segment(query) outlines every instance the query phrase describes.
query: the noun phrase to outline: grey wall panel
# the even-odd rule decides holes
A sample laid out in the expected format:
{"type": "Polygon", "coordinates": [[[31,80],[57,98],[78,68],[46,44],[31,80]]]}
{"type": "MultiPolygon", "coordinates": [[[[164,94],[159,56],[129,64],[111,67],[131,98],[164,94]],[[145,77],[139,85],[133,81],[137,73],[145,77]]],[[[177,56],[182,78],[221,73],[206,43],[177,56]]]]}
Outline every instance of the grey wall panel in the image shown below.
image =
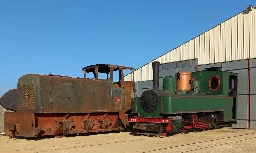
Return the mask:
{"type": "Polygon", "coordinates": [[[250,121],[250,129],[255,130],[256,130],[256,121],[250,121]]]}
{"type": "Polygon", "coordinates": [[[248,94],[248,70],[246,69],[242,69],[240,70],[236,70],[228,71],[226,72],[230,72],[237,73],[238,75],[238,94],[248,94]]]}
{"type": "Polygon", "coordinates": [[[182,68],[182,61],[175,62],[177,63],[177,68],[182,68]]]}
{"type": "Polygon", "coordinates": [[[252,67],[256,68],[256,59],[254,58],[255,59],[250,59],[250,67],[252,67]]]}
{"type": "Polygon", "coordinates": [[[139,89],[139,85],[138,84],[140,83],[136,82],[135,83],[136,95],[137,97],[138,95],[139,89]]]}
{"type": "Polygon", "coordinates": [[[192,60],[184,60],[186,61],[182,61],[182,67],[191,67],[192,65],[192,60]]]}
{"type": "Polygon", "coordinates": [[[238,61],[224,62],[223,65],[223,71],[231,70],[235,70],[246,69],[248,68],[248,60],[236,60],[238,61]]]}
{"type": "Polygon", "coordinates": [[[143,88],[152,89],[153,87],[153,81],[151,80],[147,80],[149,81],[143,81],[141,87],[143,88]]]}
{"type": "Polygon", "coordinates": [[[141,95],[143,91],[150,89],[152,89],[153,85],[153,83],[150,79],[149,81],[145,81],[141,82],[143,81],[136,82],[135,86],[136,84],[136,91],[137,97],[141,97],[139,96],[141,95]]]}
{"type": "Polygon", "coordinates": [[[206,70],[206,68],[217,67],[221,67],[222,69],[222,63],[216,63],[214,64],[210,64],[200,65],[199,68],[200,71],[206,70]]]}
{"type": "Polygon", "coordinates": [[[162,89],[163,83],[163,78],[159,78],[159,89],[163,90],[162,89]]]}
{"type": "Polygon", "coordinates": [[[178,67],[176,66],[177,64],[177,62],[173,62],[171,63],[166,63],[161,65],[163,65],[162,70],[176,69],[174,68],[178,67]]]}
{"type": "Polygon", "coordinates": [[[159,69],[159,70],[163,70],[163,65],[165,64],[160,64],[159,69]]]}
{"type": "Polygon", "coordinates": [[[183,68],[177,68],[176,72],[177,70],[177,72],[180,71],[194,72],[195,72],[195,67],[185,67],[183,68]]]}
{"type": "Polygon", "coordinates": [[[238,95],[237,108],[237,119],[242,120],[248,120],[248,95],[238,95]]]}
{"type": "Polygon", "coordinates": [[[250,78],[251,76],[250,81],[250,93],[252,94],[256,94],[256,68],[251,68],[250,71],[250,78]]]}
{"type": "Polygon", "coordinates": [[[159,72],[159,76],[160,78],[164,78],[166,76],[175,76],[175,75],[177,71],[177,69],[170,69],[168,70],[162,70],[159,72]]]}
{"type": "Polygon", "coordinates": [[[169,69],[173,69],[177,68],[177,62],[171,62],[173,63],[169,63],[169,69]]]}
{"type": "Polygon", "coordinates": [[[248,121],[246,120],[237,120],[237,124],[232,124],[232,128],[248,128],[248,121]]]}
{"type": "Polygon", "coordinates": [[[250,120],[255,120],[256,122],[256,95],[250,95],[250,120]]]}
{"type": "Polygon", "coordinates": [[[198,59],[193,59],[192,62],[191,66],[192,64],[192,67],[194,67],[198,65],[198,59]]]}

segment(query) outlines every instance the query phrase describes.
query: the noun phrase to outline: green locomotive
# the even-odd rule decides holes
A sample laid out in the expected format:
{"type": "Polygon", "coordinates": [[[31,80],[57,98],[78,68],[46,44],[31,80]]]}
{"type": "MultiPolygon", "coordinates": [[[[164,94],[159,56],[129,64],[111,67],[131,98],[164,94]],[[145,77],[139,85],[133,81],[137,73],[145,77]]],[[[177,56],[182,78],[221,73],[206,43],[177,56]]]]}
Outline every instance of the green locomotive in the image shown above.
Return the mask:
{"type": "Polygon", "coordinates": [[[214,69],[210,69],[198,72],[178,72],[175,77],[168,76],[163,79],[163,86],[161,91],[159,88],[159,62],[152,62],[153,72],[153,89],[151,90],[144,91],[141,96],[132,99],[132,112],[129,116],[129,122],[133,127],[133,134],[138,134],[138,133],[151,135],[152,134],[163,136],[184,131],[202,129],[212,129],[235,122],[236,116],[237,88],[237,74],[228,72],[224,72],[214,69]]]}

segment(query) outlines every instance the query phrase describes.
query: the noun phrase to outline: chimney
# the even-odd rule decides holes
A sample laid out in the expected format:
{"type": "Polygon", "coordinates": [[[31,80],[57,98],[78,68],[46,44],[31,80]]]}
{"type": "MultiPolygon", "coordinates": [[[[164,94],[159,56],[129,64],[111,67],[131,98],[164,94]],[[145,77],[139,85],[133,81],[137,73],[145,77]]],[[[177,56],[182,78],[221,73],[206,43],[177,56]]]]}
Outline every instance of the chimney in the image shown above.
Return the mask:
{"type": "Polygon", "coordinates": [[[153,90],[158,90],[159,88],[159,70],[160,62],[156,61],[154,62],[152,62],[153,74],[153,90]]]}

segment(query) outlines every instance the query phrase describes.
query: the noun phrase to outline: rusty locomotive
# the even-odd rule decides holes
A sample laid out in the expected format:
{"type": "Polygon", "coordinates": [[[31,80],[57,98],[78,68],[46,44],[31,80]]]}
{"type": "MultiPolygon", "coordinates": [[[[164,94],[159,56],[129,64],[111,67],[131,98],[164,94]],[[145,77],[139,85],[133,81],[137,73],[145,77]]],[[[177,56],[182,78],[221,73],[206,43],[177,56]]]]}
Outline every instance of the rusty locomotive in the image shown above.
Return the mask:
{"type": "Polygon", "coordinates": [[[14,112],[5,112],[4,117],[4,133],[10,137],[16,136],[29,137],[37,137],[49,135],[64,135],[96,132],[117,131],[121,131],[128,127],[128,118],[126,113],[131,109],[131,100],[135,95],[134,81],[124,81],[124,70],[130,70],[134,73],[134,68],[107,64],[95,64],[83,68],[84,74],[84,78],[74,78],[62,76],[50,75],[27,74],[19,78],[17,87],[18,91],[18,109],[14,112]],[[113,80],[115,71],[119,71],[119,82],[114,82],[113,80]],[[107,74],[107,79],[99,79],[98,73],[103,73],[107,74]],[[86,78],[86,74],[91,72],[94,74],[94,79],[86,78]]]}

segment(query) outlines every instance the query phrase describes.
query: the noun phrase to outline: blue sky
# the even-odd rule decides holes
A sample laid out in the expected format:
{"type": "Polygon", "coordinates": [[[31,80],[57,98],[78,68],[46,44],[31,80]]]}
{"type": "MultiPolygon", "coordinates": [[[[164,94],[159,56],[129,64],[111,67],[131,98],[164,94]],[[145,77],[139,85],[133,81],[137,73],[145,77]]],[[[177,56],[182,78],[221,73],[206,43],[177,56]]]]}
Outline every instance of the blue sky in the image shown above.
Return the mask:
{"type": "Polygon", "coordinates": [[[170,0],[80,0],[73,1],[63,0],[15,0],[0,0],[0,96],[9,89],[16,88],[18,78],[23,75],[29,73],[47,74],[49,73],[79,77],[83,76],[81,69],[85,66],[97,63],[108,63],[129,66],[137,68],[209,29],[243,10],[250,4],[256,5],[254,0],[216,0],[212,1],[200,0],[193,1],[185,0],[174,1],[170,0]]]}

